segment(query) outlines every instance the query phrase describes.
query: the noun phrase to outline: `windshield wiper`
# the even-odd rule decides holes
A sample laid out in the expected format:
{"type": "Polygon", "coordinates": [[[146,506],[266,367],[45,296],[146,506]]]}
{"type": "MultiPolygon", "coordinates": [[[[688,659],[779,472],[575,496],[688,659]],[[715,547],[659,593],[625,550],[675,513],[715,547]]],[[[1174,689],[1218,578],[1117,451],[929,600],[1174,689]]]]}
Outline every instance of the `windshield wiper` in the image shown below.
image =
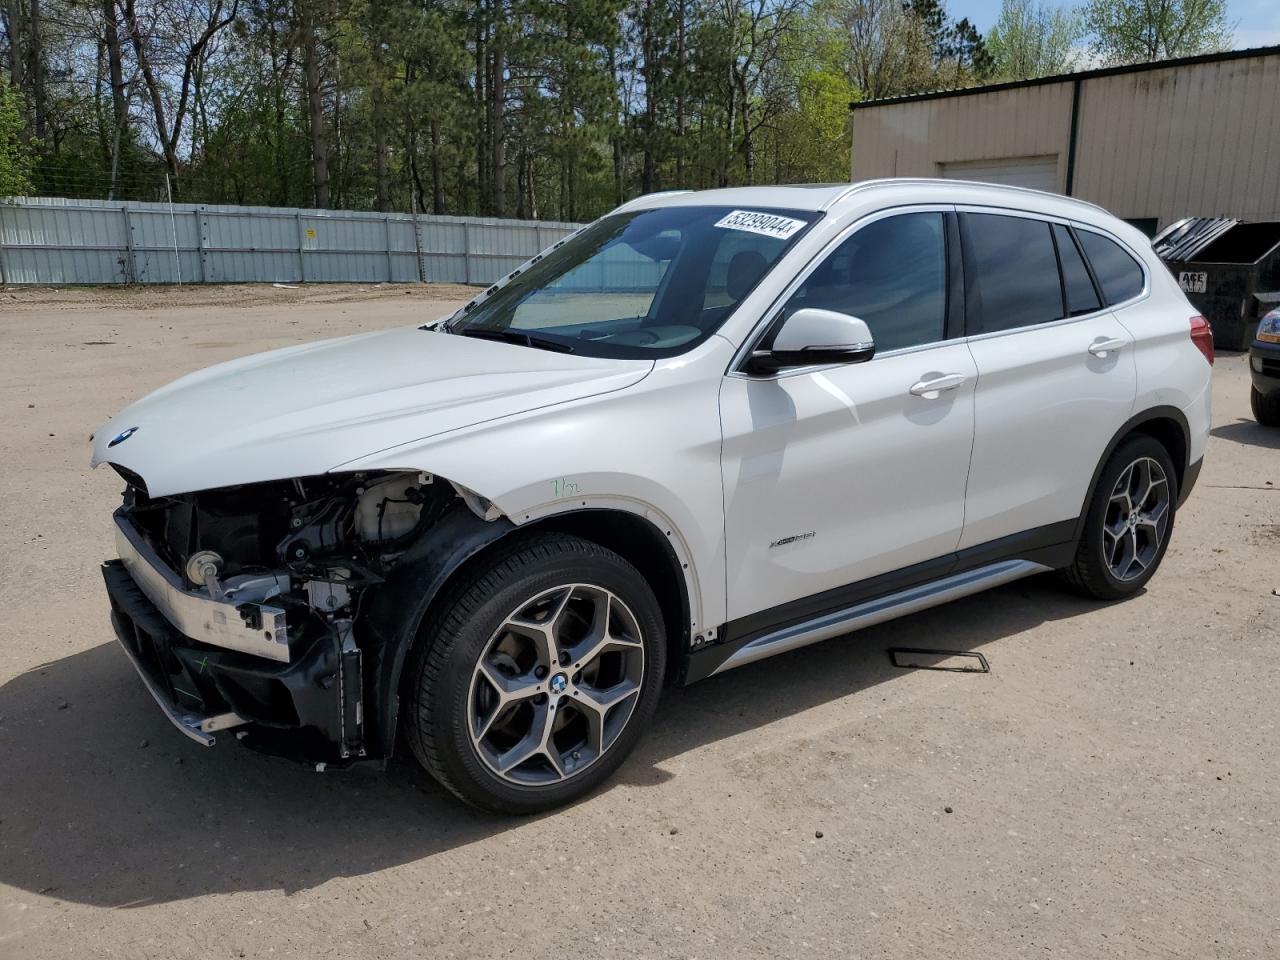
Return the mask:
{"type": "Polygon", "coordinates": [[[561,341],[542,337],[519,331],[507,329],[479,328],[471,328],[453,331],[457,335],[513,343],[530,347],[564,353],[574,353],[574,347],[561,341]]]}

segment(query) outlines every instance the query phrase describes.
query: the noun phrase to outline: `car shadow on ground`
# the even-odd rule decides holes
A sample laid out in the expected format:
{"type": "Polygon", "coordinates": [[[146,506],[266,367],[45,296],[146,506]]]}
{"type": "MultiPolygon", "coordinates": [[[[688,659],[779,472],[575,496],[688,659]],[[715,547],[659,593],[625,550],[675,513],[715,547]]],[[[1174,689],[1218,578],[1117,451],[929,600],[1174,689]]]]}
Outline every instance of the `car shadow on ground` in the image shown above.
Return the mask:
{"type": "Polygon", "coordinates": [[[1280,429],[1262,426],[1253,420],[1241,418],[1234,422],[1215,427],[1210,430],[1210,436],[1243,444],[1272,449],[1280,449],[1280,429]]]}
{"type": "MultiPolygon", "coordinates": [[[[393,761],[390,772],[324,774],[238,748],[230,736],[210,750],[184,739],[160,715],[113,641],[29,671],[0,687],[0,882],[57,899],[111,907],[140,905],[224,892],[309,889],[335,877],[363,875],[449,851],[530,822],[480,813],[465,807],[405,761],[393,761]]],[[[654,729],[615,779],[640,788],[670,778],[662,762],[698,747],[843,697],[857,697],[908,672],[891,666],[884,650],[895,645],[971,650],[1097,606],[1060,590],[1051,578],[1040,577],[747,667],[665,695],[654,729]]]]}

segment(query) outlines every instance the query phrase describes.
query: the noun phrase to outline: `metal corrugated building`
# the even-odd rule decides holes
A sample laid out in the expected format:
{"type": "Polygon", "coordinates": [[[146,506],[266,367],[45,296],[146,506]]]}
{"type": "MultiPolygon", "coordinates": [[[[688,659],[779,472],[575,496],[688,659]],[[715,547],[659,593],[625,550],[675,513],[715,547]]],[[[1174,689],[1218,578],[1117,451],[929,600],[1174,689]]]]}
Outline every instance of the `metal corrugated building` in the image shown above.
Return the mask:
{"type": "Polygon", "coordinates": [[[1280,219],[1280,48],[1276,46],[965,89],[852,104],[852,175],[855,180],[894,176],[958,177],[1047,189],[1096,203],[1150,232],[1186,216],[1225,216],[1248,220],[1280,219]]]}

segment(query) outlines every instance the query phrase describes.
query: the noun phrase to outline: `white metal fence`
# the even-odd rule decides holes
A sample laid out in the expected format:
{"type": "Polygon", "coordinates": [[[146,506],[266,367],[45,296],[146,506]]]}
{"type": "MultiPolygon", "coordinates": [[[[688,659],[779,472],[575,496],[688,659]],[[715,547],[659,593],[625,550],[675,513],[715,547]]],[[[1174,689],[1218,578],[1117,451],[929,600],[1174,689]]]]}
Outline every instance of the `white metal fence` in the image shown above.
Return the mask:
{"type": "Polygon", "coordinates": [[[482,284],[492,282],[579,226],[571,223],[305,209],[38,198],[0,200],[0,284],[109,284],[277,282],[441,282],[482,284]]]}

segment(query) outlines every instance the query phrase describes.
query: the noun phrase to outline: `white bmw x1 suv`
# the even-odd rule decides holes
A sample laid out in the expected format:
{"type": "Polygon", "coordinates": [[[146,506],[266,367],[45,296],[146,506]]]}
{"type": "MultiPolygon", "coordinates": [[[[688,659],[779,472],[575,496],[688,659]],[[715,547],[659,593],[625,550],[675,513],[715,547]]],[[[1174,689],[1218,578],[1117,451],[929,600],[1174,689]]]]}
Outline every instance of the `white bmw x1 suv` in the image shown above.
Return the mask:
{"type": "Polygon", "coordinates": [[[596,786],[619,766],[651,719],[665,678],[686,683],[1040,571],[1059,570],[1074,587],[1105,601],[1133,595],[1154,575],[1202,462],[1210,419],[1211,333],[1139,232],[1090,204],[1032,191],[942,180],[895,180],[835,186],[750,188],[643,196],[560,241],[441,322],[276,350],[189,375],[129,406],[95,434],[93,464],[111,464],[128,484],[114,519],[120,557],[103,566],[116,634],[152,694],[182,732],[207,745],[228,728],[247,744],[327,765],[387,759],[398,742],[458,797],[495,810],[527,813],[561,804],[596,786]]]}

